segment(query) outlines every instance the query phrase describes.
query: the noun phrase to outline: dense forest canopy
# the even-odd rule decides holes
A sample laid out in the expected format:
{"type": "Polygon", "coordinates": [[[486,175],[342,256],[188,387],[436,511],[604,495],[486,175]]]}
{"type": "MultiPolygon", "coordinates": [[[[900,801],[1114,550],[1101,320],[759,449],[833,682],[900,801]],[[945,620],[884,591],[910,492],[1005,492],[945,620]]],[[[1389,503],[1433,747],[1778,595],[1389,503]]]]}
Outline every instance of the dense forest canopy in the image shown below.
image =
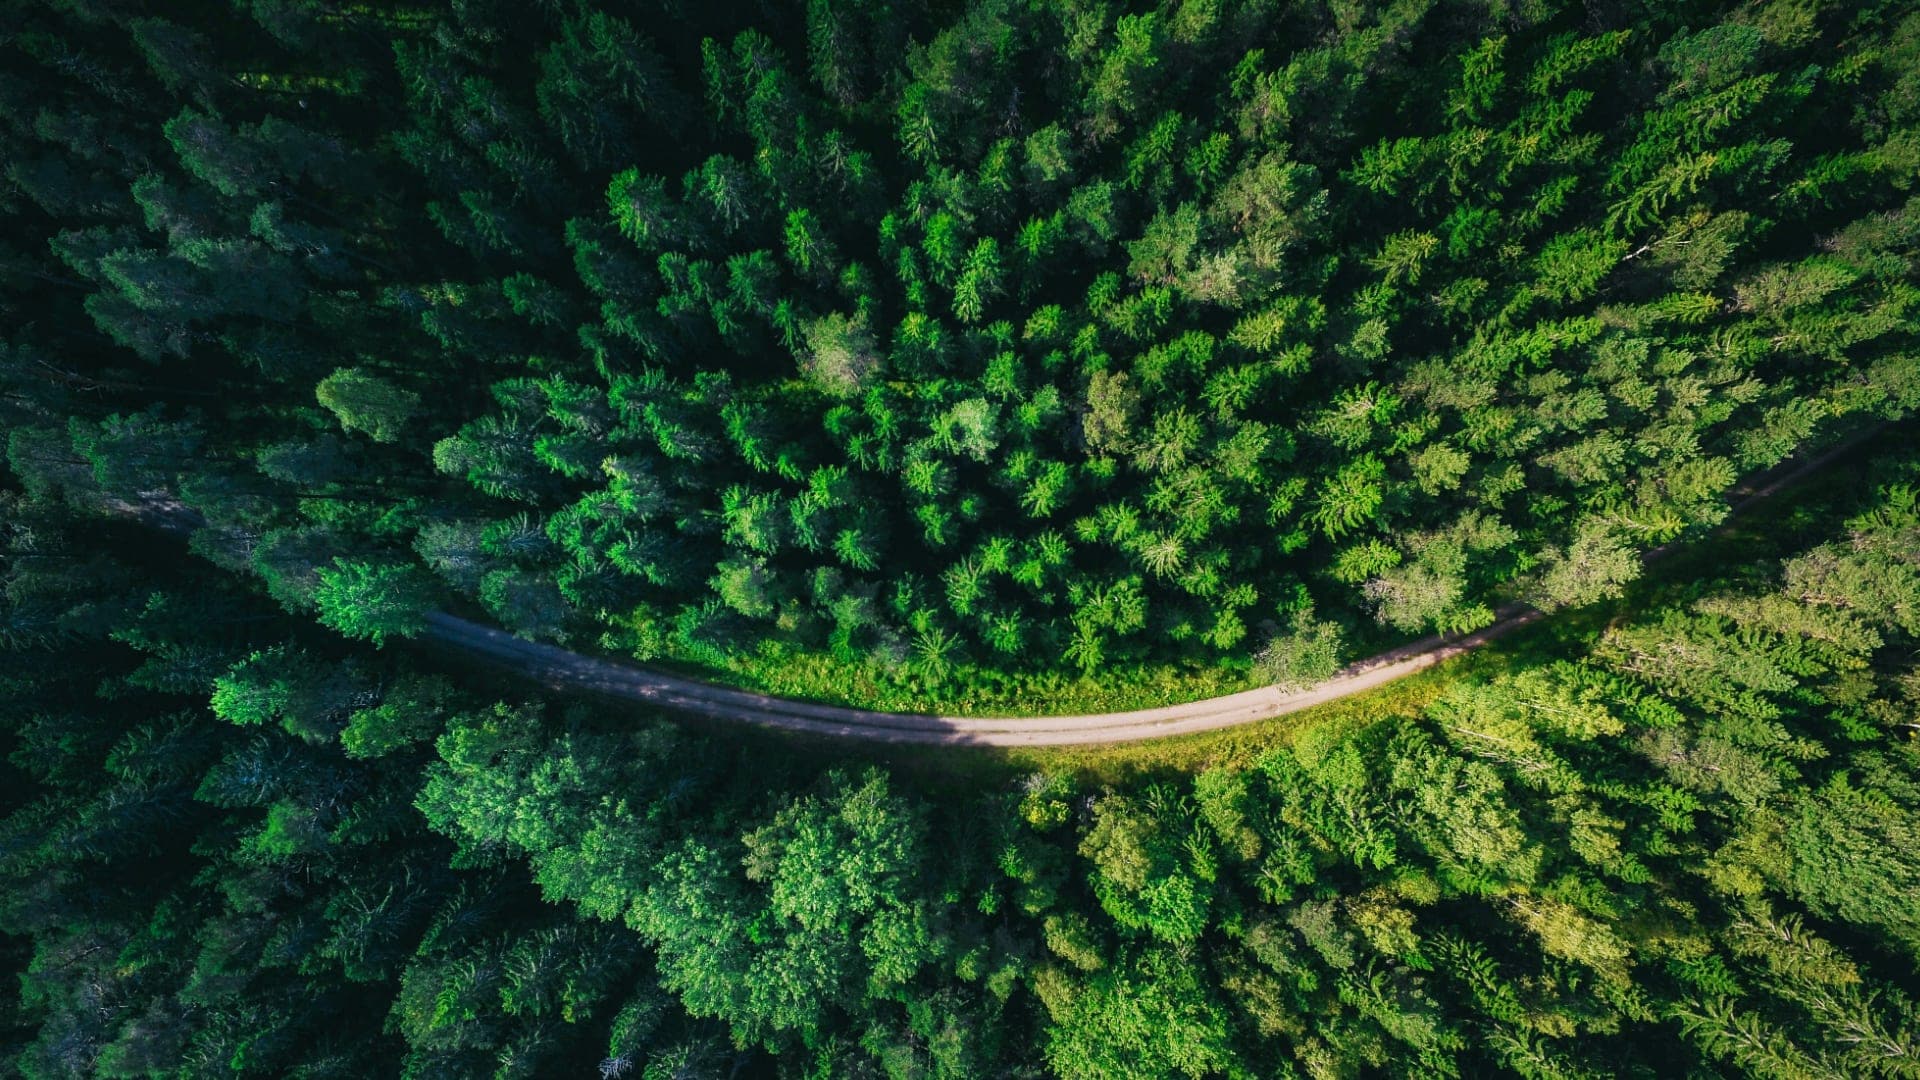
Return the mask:
{"type": "Polygon", "coordinates": [[[1920,162],[1920,22],[1904,2],[1620,5],[1251,2],[681,5],[455,3],[445,10],[264,0],[154,14],[114,2],[14,3],[5,48],[9,460],[30,490],[129,502],[163,491],[206,517],[202,553],[260,574],[282,602],[369,637],[360,604],[469,606],[528,636],[777,679],[823,694],[851,679],[916,695],[1016,692],[1025,677],[1167,668],[1241,671],[1263,651],[1285,663],[1297,635],[1363,640],[1482,626],[1503,597],[1550,607],[1608,596],[1638,571],[1632,552],[1713,524],[1734,481],[1808,443],[1920,402],[1912,328],[1920,162]]]}
{"type": "Polygon", "coordinates": [[[19,992],[0,1002],[4,1071],[31,1077],[1281,1077],[1920,1076],[1920,466],[1908,417],[1920,400],[1920,8],[1906,1],[820,0],[756,3],[0,0],[0,952],[19,992]],[[1308,684],[1394,639],[1479,628],[1514,601],[1571,614],[1481,668],[1179,768],[1124,773],[896,758],[704,727],[550,694],[407,642],[435,610],[483,618],[532,639],[840,701],[1056,711],[1250,683],[1308,684]],[[1743,477],[1874,430],[1881,433],[1748,536],[1713,534],[1743,477]],[[1705,545],[1678,580],[1642,578],[1646,549],[1705,545]]]}

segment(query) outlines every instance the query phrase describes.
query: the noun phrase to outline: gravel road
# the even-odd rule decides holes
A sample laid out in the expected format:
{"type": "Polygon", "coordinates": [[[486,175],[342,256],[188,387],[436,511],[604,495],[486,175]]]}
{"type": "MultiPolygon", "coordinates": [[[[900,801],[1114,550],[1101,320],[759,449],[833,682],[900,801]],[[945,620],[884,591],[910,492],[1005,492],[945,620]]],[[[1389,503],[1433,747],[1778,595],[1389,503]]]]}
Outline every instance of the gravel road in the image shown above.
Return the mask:
{"type": "Polygon", "coordinates": [[[641,702],[682,713],[729,721],[741,721],[812,734],[890,742],[990,746],[1035,746],[1122,742],[1211,730],[1279,716],[1375,688],[1478,647],[1544,615],[1533,609],[1513,608],[1480,632],[1456,638],[1429,638],[1374,656],[1309,689],[1285,692],[1271,686],[1183,704],[1134,711],[1070,716],[987,718],[873,711],[791,700],[729,688],[528,641],[469,620],[442,613],[428,616],[427,638],[482,657],[555,688],[641,702]]]}

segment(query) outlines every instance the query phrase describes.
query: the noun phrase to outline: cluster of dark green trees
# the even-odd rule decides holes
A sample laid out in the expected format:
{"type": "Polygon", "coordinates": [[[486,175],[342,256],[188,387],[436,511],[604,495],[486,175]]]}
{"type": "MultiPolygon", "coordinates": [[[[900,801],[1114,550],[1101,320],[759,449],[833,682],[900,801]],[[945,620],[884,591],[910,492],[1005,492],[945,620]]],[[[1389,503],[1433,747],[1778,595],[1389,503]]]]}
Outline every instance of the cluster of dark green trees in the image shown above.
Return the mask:
{"type": "Polygon", "coordinates": [[[1058,774],[922,793],[906,774],[694,733],[667,722],[538,700],[410,651],[355,645],[285,612],[252,580],[182,556],[180,539],[5,491],[0,509],[0,953],[19,981],[0,1018],[7,1065],[25,1077],[682,1077],[1312,1077],[1920,1076],[1920,568],[1920,462],[1907,453],[1831,537],[1738,587],[1693,590],[1609,627],[1584,654],[1457,684],[1421,713],[1306,731],[1250,760],[1113,788],[1058,774]]]}
{"type": "Polygon", "coordinates": [[[6,751],[0,827],[0,927],[8,976],[4,1072],[25,1077],[420,1077],[589,1075],[598,1062],[610,1077],[647,1063],[653,1076],[725,1075],[742,1059],[718,1025],[691,1020],[660,985],[635,935],[544,902],[521,865],[465,855],[414,808],[435,738],[458,709],[481,709],[445,675],[408,667],[389,654],[343,653],[338,637],[286,617],[270,599],[205,565],[182,567],[182,551],[135,525],[106,527],[0,492],[0,742],[6,751]]]}
{"type": "Polygon", "coordinates": [[[1502,595],[1551,606],[1605,597],[1637,571],[1632,552],[1716,521],[1729,485],[1810,441],[1920,403],[1913,325],[1920,161],[1920,22],[1902,2],[1617,5],[1244,2],[895,4],[869,0],[605,10],[586,2],[338,6],[318,0],[251,0],[157,14],[121,0],[9,0],[0,81],[10,461],[29,488],[92,501],[174,499],[209,520],[198,547],[349,631],[406,630],[408,608],[469,605],[530,636],[774,676],[794,670],[949,697],[1030,674],[1240,668],[1277,638],[1402,634],[1482,625],[1502,595]],[[359,626],[356,604],[378,600],[393,616],[359,626]]]}

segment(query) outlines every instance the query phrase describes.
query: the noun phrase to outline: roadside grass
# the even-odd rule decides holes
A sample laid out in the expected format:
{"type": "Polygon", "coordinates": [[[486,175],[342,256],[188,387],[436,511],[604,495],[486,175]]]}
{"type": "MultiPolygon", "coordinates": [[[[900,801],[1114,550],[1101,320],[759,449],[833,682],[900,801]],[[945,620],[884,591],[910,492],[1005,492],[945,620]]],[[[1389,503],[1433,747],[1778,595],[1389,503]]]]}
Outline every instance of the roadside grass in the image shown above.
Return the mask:
{"type": "Polygon", "coordinates": [[[725,685],[791,699],[881,711],[933,713],[983,717],[1099,713],[1149,708],[1230,694],[1257,685],[1249,664],[1121,664],[1102,669],[1098,676],[1075,676],[1060,672],[1009,671],[970,663],[955,663],[938,682],[910,674],[891,675],[876,664],[850,664],[830,654],[769,639],[752,654],[732,654],[711,663],[680,653],[644,660],[649,666],[725,685]]]}
{"type": "Polygon", "coordinates": [[[1538,624],[1483,648],[1367,692],[1286,715],[1207,732],[1120,743],[1021,748],[860,742],[758,728],[742,729],[739,738],[761,746],[766,756],[783,758],[797,767],[880,765],[907,779],[923,794],[960,796],[991,788],[1006,788],[1035,773],[1070,773],[1083,790],[1104,785],[1125,786],[1182,776],[1211,766],[1249,767],[1272,748],[1290,745],[1307,730],[1330,735],[1357,731],[1390,717],[1417,715],[1457,680],[1483,678],[1568,655],[1557,641],[1533,632],[1538,624]]]}

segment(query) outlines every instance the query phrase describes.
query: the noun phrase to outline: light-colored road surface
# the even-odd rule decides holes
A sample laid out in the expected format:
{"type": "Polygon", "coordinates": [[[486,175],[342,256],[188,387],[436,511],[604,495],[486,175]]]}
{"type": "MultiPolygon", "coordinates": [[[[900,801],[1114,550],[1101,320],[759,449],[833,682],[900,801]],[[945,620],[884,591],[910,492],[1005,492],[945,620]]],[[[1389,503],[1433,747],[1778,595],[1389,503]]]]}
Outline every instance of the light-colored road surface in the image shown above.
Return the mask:
{"type": "MultiPolygon", "coordinates": [[[[1289,692],[1269,687],[1194,702],[1137,711],[1071,716],[976,718],[872,711],[792,700],[743,691],[523,640],[500,630],[441,612],[428,616],[427,639],[478,656],[559,689],[587,692],[722,721],[749,723],[810,734],[888,742],[1013,747],[1125,742],[1206,731],[1277,717],[1379,687],[1479,647],[1545,616],[1536,610],[1514,604],[1499,610],[1494,624],[1464,637],[1430,637],[1359,662],[1311,689],[1289,692]]],[[[1833,460],[1879,430],[1876,426],[1807,461],[1758,478],[1733,491],[1732,512],[1738,513],[1833,460]]],[[[1664,546],[1645,554],[1649,561],[1669,552],[1664,546]]]]}

